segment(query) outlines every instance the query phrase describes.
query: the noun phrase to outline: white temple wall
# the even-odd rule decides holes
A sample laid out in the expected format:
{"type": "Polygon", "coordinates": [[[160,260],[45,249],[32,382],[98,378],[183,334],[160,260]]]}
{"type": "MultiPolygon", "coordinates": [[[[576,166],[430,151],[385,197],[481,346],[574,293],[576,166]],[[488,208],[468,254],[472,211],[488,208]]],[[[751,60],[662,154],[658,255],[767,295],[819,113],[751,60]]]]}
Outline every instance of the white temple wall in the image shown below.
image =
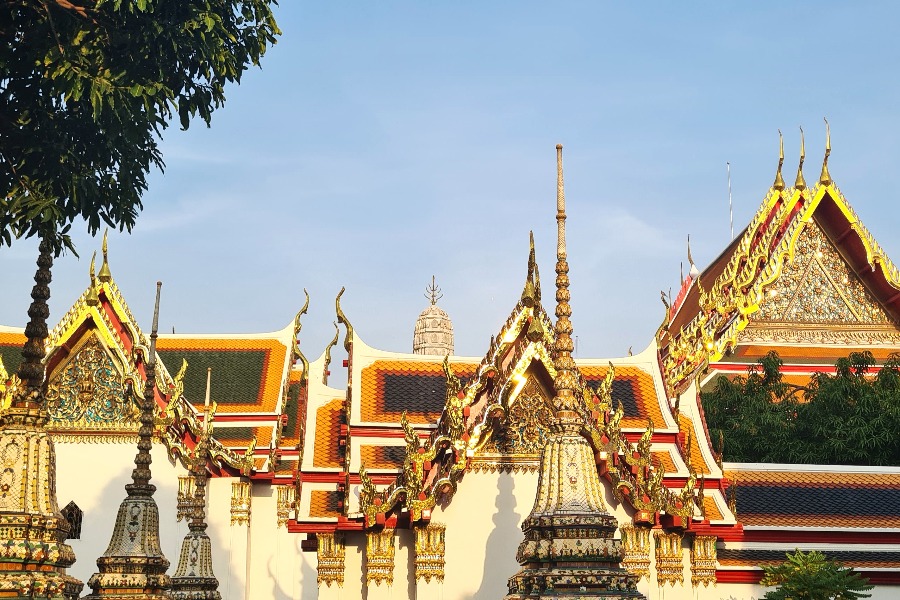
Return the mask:
{"type": "Polygon", "coordinates": [[[316,586],[315,553],[302,553],[300,545],[306,534],[293,534],[277,524],[277,487],[264,483],[254,483],[252,490],[249,574],[249,590],[248,599],[263,598],[275,600],[317,599],[316,586]]]}
{"type": "MultiPolygon", "coordinates": [[[[91,575],[97,571],[96,561],[106,550],[111,538],[119,506],[126,495],[125,485],[130,483],[137,447],[136,442],[122,443],[84,443],[56,442],[57,485],[57,498],[60,510],[73,500],[83,512],[81,539],[68,540],[78,559],[68,572],[86,584],[91,575]]],[[[174,572],[180,550],[181,541],[187,532],[187,524],[176,522],[178,475],[185,474],[185,470],[171,463],[163,446],[154,443],[152,451],[152,482],[157,488],[154,498],[160,511],[160,536],[163,553],[172,562],[170,572],[174,572]]]]}
{"type": "Polygon", "coordinates": [[[219,582],[219,590],[225,600],[246,600],[251,597],[247,595],[248,575],[249,528],[245,525],[231,525],[231,508],[232,484],[240,479],[223,477],[210,479],[208,485],[207,521],[208,525],[207,533],[210,537],[214,572],[219,582]]]}
{"type": "Polygon", "coordinates": [[[515,559],[517,548],[523,538],[521,524],[531,511],[536,493],[538,473],[484,473],[468,472],[459,484],[457,492],[446,509],[436,508],[431,519],[446,525],[445,551],[446,564],[442,600],[495,600],[506,596],[508,579],[518,571],[519,566],[515,559]]]}

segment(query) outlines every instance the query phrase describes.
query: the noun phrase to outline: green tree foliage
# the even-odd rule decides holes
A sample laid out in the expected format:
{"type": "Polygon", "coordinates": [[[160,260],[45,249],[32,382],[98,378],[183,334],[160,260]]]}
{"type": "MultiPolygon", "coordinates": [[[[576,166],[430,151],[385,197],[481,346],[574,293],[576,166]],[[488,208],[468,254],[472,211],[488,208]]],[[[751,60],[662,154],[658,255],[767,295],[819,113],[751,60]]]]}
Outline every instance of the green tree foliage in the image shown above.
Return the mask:
{"type": "Polygon", "coordinates": [[[854,353],[837,361],[835,374],[816,373],[806,387],[784,383],[780,371],[782,361],[773,351],[748,370],[748,377],[718,378],[714,390],[700,394],[708,426],[714,440],[724,438],[724,459],[737,462],[769,462],[846,465],[900,465],[900,439],[894,434],[900,427],[900,356],[893,356],[879,369],[874,369],[875,362],[871,352],[854,353]]]}
{"type": "Polygon", "coordinates": [[[785,562],[775,567],[764,567],[764,576],[761,583],[766,586],[778,586],[775,590],[768,591],[764,597],[767,600],[850,600],[871,597],[864,592],[873,588],[864,577],[839,563],[828,559],[821,552],[813,551],[805,553],[798,550],[793,554],[787,553],[785,562]]]}
{"type": "Polygon", "coordinates": [[[130,232],[142,207],[141,196],[147,187],[146,177],[151,167],[164,168],[158,138],[176,114],[184,130],[196,115],[209,125],[213,110],[224,103],[226,83],[240,81],[242,73],[251,65],[257,65],[268,46],[273,45],[279,32],[271,9],[276,0],[7,0],[0,7],[0,245],[10,245],[15,238],[37,235],[50,241],[57,255],[65,246],[72,247],[67,233],[75,219],[84,218],[89,232],[96,233],[103,223],[130,232]]]}

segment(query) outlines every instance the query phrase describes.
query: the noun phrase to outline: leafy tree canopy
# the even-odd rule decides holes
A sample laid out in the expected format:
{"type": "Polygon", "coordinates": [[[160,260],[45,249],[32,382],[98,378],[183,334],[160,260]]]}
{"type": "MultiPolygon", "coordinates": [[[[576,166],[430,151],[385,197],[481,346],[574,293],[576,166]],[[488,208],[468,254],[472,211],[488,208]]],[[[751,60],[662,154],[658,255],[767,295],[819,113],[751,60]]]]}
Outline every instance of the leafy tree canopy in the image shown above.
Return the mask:
{"type": "Polygon", "coordinates": [[[900,356],[893,355],[880,369],[875,369],[875,360],[870,352],[854,353],[837,361],[835,374],[816,373],[805,387],[784,382],[780,370],[782,362],[776,353],[771,352],[748,370],[747,377],[719,377],[712,391],[701,393],[701,399],[712,439],[722,439],[724,459],[737,462],[768,462],[849,465],[900,465],[900,439],[894,434],[900,427],[900,356]]]}
{"type": "Polygon", "coordinates": [[[279,31],[271,9],[277,0],[7,0],[0,9],[0,245],[10,245],[15,238],[37,235],[50,240],[56,253],[72,245],[67,233],[76,218],[86,219],[88,231],[95,234],[103,223],[130,232],[142,207],[141,200],[150,166],[164,168],[158,138],[176,114],[184,130],[197,115],[209,126],[212,112],[224,103],[226,83],[240,81],[242,73],[251,65],[258,65],[268,46],[274,44],[279,31]]]}
{"type": "Polygon", "coordinates": [[[767,600],[854,600],[872,596],[863,592],[874,588],[863,576],[826,557],[822,552],[812,551],[805,553],[798,550],[794,554],[788,553],[786,562],[774,567],[764,567],[764,576],[761,583],[765,586],[778,586],[775,590],[768,591],[764,597],[767,600]]]}

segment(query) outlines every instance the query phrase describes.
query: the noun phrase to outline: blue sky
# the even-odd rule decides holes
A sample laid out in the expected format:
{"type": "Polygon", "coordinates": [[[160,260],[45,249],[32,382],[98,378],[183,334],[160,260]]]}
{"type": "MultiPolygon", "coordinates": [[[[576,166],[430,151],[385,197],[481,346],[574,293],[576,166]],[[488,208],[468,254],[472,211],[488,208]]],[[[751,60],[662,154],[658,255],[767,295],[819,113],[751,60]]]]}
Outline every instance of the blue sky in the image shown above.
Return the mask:
{"type": "MultiPolygon", "coordinates": [[[[807,133],[806,179],[817,180],[824,146],[824,115],[832,124],[831,174],[869,228],[894,259],[900,261],[900,217],[895,178],[899,154],[897,5],[887,2],[622,3],[602,2],[283,2],[277,12],[284,34],[258,70],[248,72],[207,129],[197,122],[186,133],[173,126],[162,141],[167,171],[152,175],[143,213],[132,235],[110,233],[111,271],[143,328],[149,329],[155,280],[164,281],[160,328],[185,333],[267,332],[285,327],[302,304],[304,286],[313,297],[300,344],[310,359],[318,356],[333,333],[334,296],[346,285],[342,307],[364,341],[381,349],[411,351],[414,318],[428,303],[422,295],[433,274],[445,293],[441,304],[455,323],[457,354],[481,355],[520,295],[525,274],[529,230],[534,230],[545,290],[552,286],[555,248],[555,143],[564,143],[573,316],[579,356],[618,356],[645,348],[664,315],[658,291],[677,287],[687,234],[701,269],[729,242],[726,160],[732,165],[735,230],[746,225],[771,184],[777,161],[778,127],[785,132],[785,180],[794,181],[801,124],[807,133]]],[[[5,286],[0,323],[24,326],[37,244],[26,240],[0,251],[5,286]]],[[[51,302],[54,323],[87,285],[88,261],[101,242],[80,234],[75,238],[81,258],[63,256],[56,264],[51,302]]]]}

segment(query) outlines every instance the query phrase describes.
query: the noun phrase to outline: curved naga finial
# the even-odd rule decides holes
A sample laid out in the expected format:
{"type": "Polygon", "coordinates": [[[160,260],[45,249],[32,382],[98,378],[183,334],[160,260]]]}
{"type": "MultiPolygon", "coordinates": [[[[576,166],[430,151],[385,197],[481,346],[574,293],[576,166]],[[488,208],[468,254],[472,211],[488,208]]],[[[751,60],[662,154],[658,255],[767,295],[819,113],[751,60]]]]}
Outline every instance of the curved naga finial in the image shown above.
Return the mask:
{"type": "Polygon", "coordinates": [[[322,381],[323,385],[327,385],[327,381],[331,359],[331,349],[337,344],[339,337],[339,330],[338,323],[334,321],[335,333],[334,337],[325,349],[325,356],[322,381]]]}
{"type": "Polygon", "coordinates": [[[692,279],[697,279],[700,273],[698,268],[694,262],[691,251],[690,240],[690,234],[687,237],[687,257],[690,265],[689,274],[692,279]]]}
{"type": "Polygon", "coordinates": [[[184,390],[184,381],[189,362],[183,358],[181,367],[173,378],[173,382],[169,399],[165,409],[165,415],[167,419],[174,419],[176,408],[181,400],[184,390]]]}
{"type": "Polygon", "coordinates": [[[530,245],[525,286],[522,293],[521,298],[522,303],[528,307],[532,307],[537,299],[537,295],[535,287],[534,279],[536,263],[535,258],[535,251],[533,231],[529,232],[530,240],[530,245]]]}
{"type": "Polygon", "coordinates": [[[97,282],[95,272],[95,266],[96,252],[94,252],[90,261],[89,270],[90,286],[85,300],[88,305],[95,306],[99,303],[99,299],[97,291],[97,282]]]}
{"type": "Polygon", "coordinates": [[[99,273],[98,277],[101,282],[111,282],[112,277],[108,262],[108,227],[104,233],[102,244],[102,257],[103,261],[99,273]]]}
{"type": "Polygon", "coordinates": [[[783,136],[781,130],[778,130],[779,138],[779,161],[775,180],[773,184],[773,189],[780,191],[784,190],[785,184],[782,174],[782,169],[784,161],[784,153],[783,136]]]}
{"type": "Polygon", "coordinates": [[[343,311],[340,304],[340,299],[346,288],[342,287],[336,298],[336,309],[337,321],[345,326],[346,330],[346,334],[344,340],[344,349],[349,355],[351,348],[353,333],[353,328],[343,311]]]}
{"type": "Polygon", "coordinates": [[[802,191],[802,190],[806,189],[806,183],[802,171],[805,158],[805,148],[804,133],[801,125],[800,130],[801,137],[800,154],[800,159],[798,167],[798,171],[794,187],[798,190],[802,191]]]}
{"type": "Polygon", "coordinates": [[[819,181],[820,184],[824,185],[828,185],[832,183],[832,180],[828,168],[828,160],[831,152],[830,133],[830,127],[827,118],[823,118],[826,128],[826,146],[822,169],[819,181]]]}
{"type": "Polygon", "coordinates": [[[294,360],[300,360],[303,367],[303,372],[301,375],[301,382],[308,377],[309,367],[309,362],[300,349],[299,344],[299,335],[302,328],[301,317],[307,313],[310,301],[310,296],[304,287],[305,301],[303,306],[296,315],[294,319],[294,325],[292,349],[292,353],[294,360]]]}

